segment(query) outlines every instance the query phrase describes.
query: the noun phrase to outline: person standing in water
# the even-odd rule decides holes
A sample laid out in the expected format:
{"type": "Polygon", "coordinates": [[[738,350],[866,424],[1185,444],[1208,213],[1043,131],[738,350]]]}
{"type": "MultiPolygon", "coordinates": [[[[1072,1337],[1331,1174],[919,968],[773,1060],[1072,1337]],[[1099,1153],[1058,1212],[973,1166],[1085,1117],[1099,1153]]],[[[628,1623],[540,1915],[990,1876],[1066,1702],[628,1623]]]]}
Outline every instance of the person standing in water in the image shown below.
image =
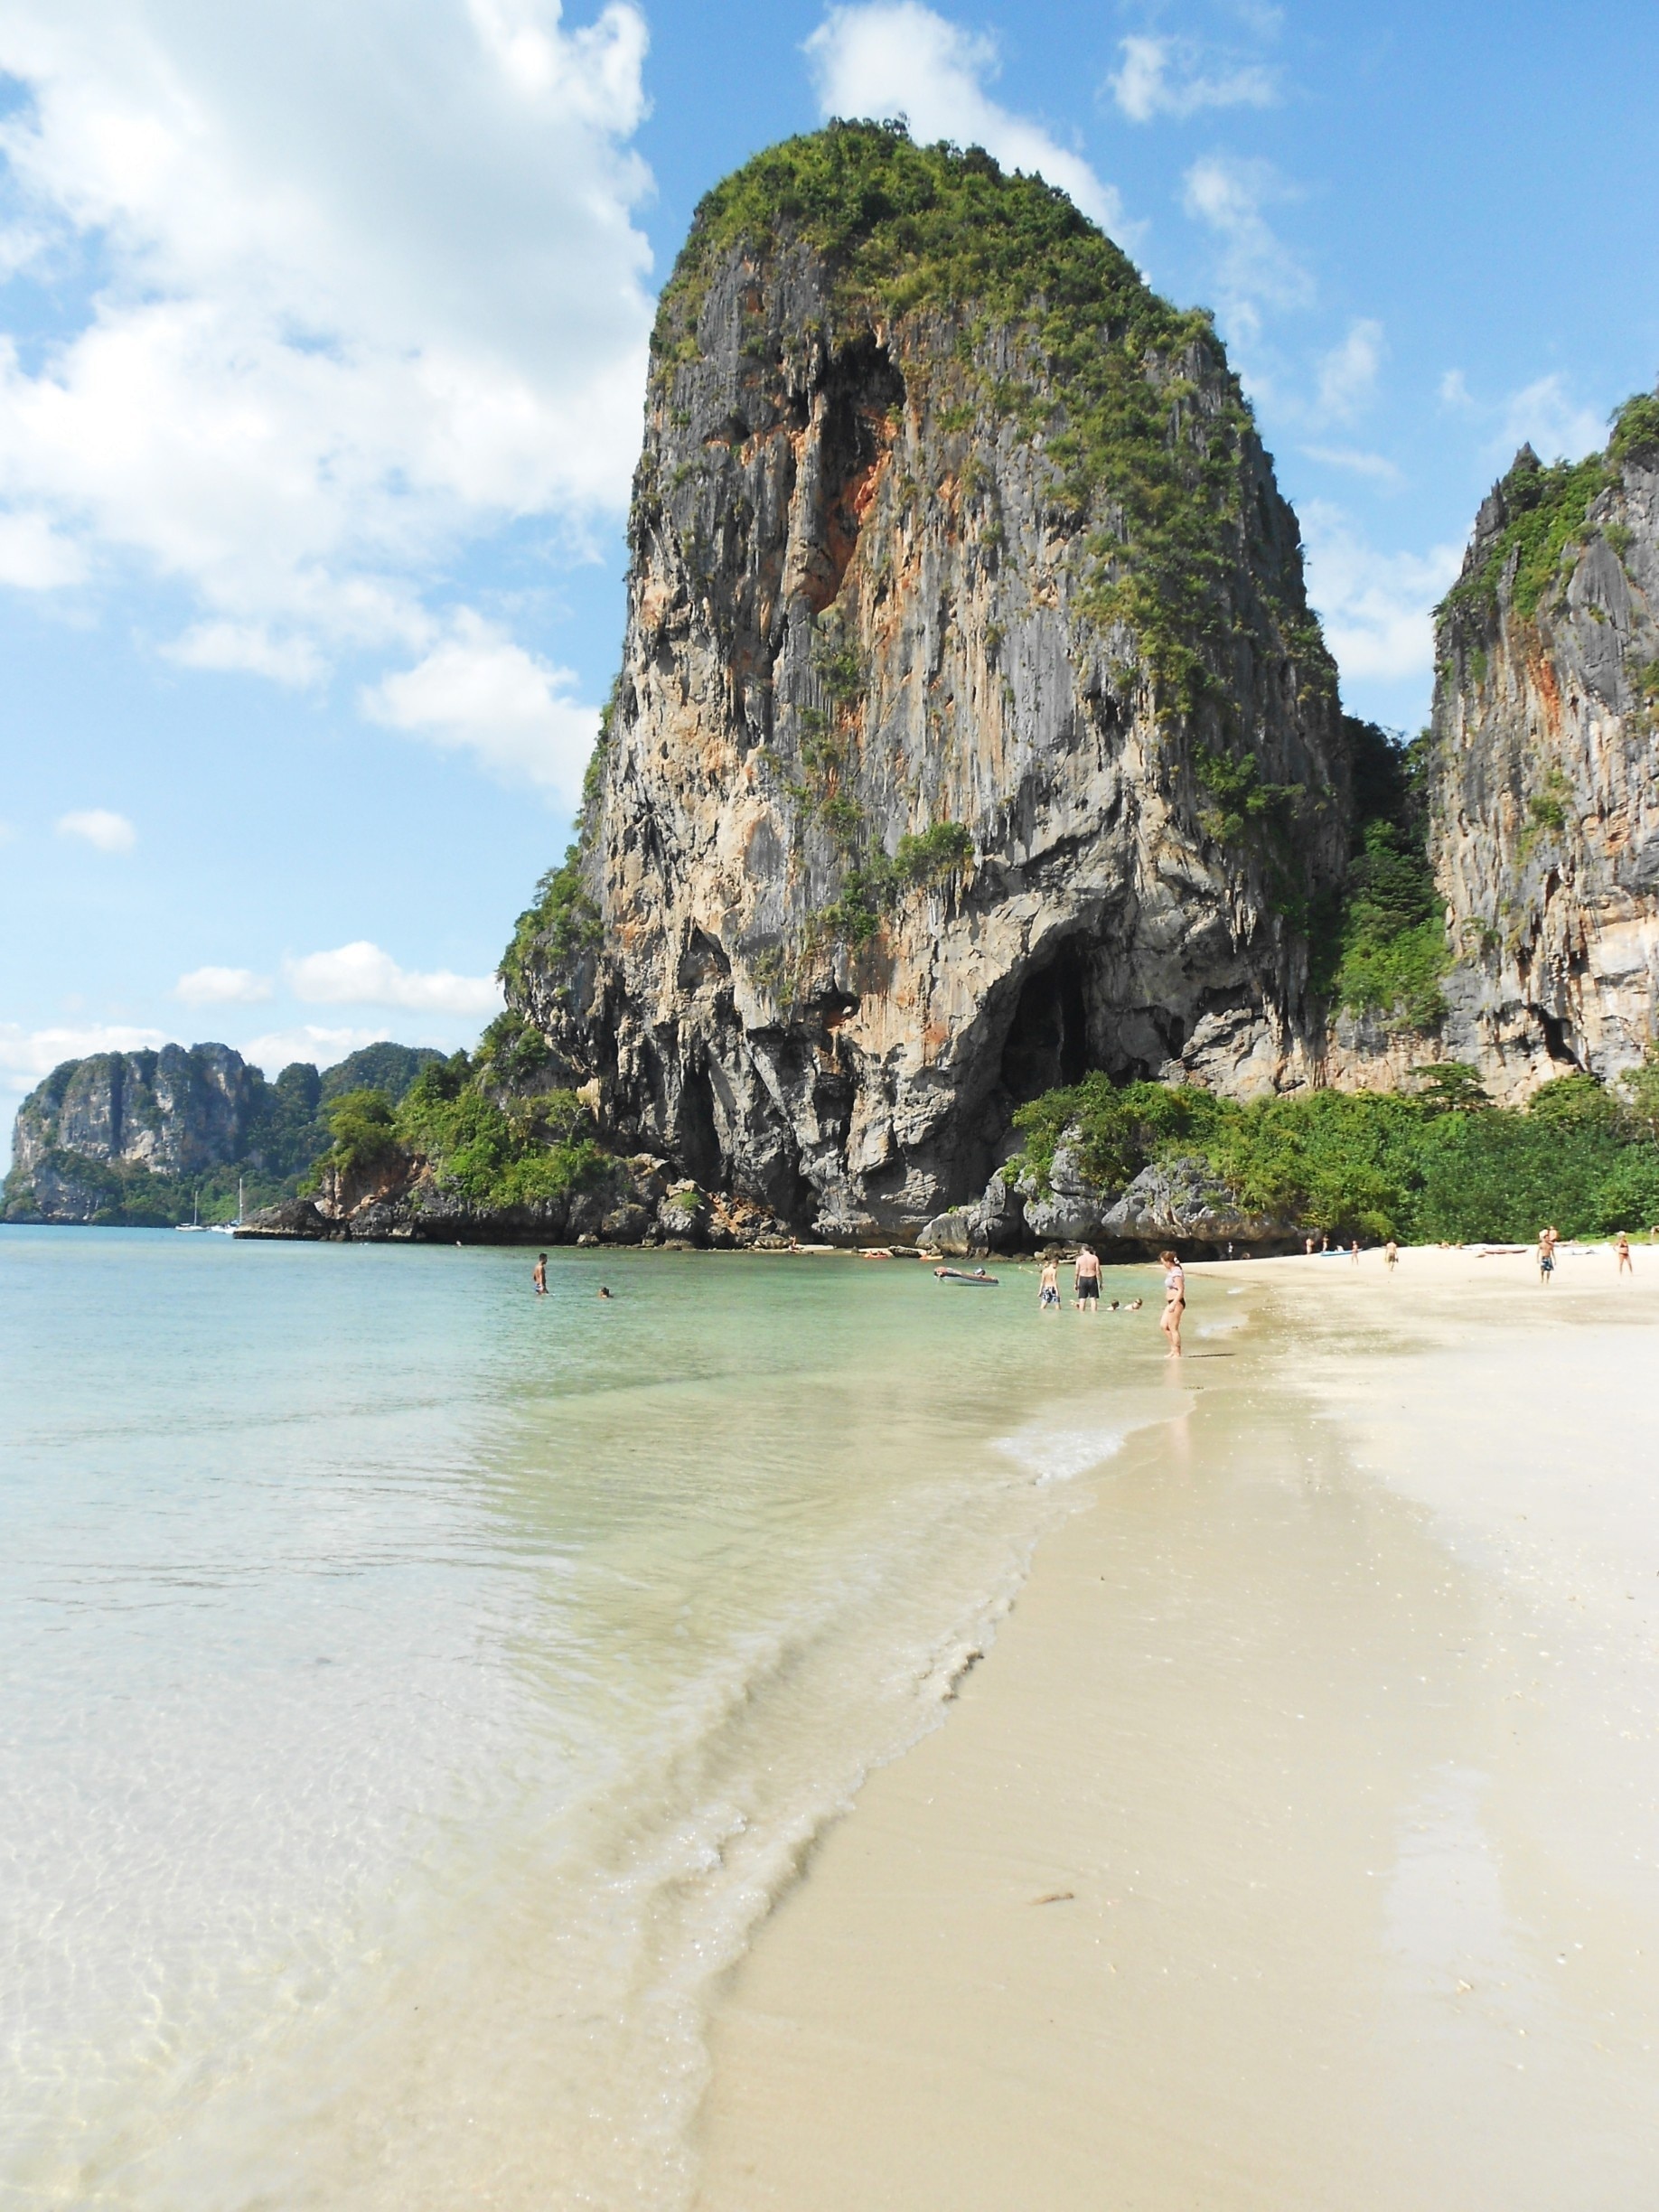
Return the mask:
{"type": "Polygon", "coordinates": [[[1058,1285],[1058,1262],[1052,1259],[1045,1260],[1040,1277],[1039,1289],[1039,1311],[1058,1310],[1060,1306],[1060,1296],[1058,1285]]]}
{"type": "Polygon", "coordinates": [[[1626,1272],[1634,1273],[1633,1259],[1627,1233],[1621,1231],[1617,1236],[1616,1248],[1617,1258],[1617,1273],[1621,1275],[1626,1272]]]}
{"type": "Polygon", "coordinates": [[[1181,1356],[1181,1326],[1185,1306],[1185,1278],[1184,1270],[1176,1253],[1167,1250],[1158,1256],[1167,1271],[1164,1283],[1166,1304],[1158,1326],[1168,1340],[1169,1347],[1168,1357],[1181,1356]]]}
{"type": "Polygon", "coordinates": [[[1075,1303],[1079,1311],[1088,1310],[1092,1316],[1098,1316],[1101,1289],[1101,1263],[1092,1248],[1084,1244],[1080,1249],[1074,1266],[1074,1287],[1075,1303]]]}
{"type": "Polygon", "coordinates": [[[533,1273],[534,1294],[539,1297],[547,1295],[547,1253],[541,1252],[538,1256],[533,1273]]]}

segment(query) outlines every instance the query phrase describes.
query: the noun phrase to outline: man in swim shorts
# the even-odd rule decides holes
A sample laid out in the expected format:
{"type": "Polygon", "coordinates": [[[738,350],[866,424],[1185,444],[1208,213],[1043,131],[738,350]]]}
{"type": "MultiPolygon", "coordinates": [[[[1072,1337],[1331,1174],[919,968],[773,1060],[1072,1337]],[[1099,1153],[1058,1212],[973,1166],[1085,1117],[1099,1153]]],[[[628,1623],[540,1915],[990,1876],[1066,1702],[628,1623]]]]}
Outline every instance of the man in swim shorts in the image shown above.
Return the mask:
{"type": "Polygon", "coordinates": [[[1098,1316],[1101,1289],[1101,1265],[1098,1257],[1087,1244],[1081,1247],[1075,1262],[1074,1279],[1075,1303],[1079,1311],[1088,1310],[1092,1316],[1098,1316]]]}
{"type": "Polygon", "coordinates": [[[539,1297],[547,1295],[547,1253],[541,1252],[538,1257],[533,1272],[533,1283],[535,1295],[539,1297]]]}
{"type": "Polygon", "coordinates": [[[1060,1305],[1060,1294],[1058,1285],[1058,1262],[1051,1259],[1045,1261],[1041,1273],[1039,1286],[1039,1311],[1052,1310],[1058,1311],[1060,1305]]]}

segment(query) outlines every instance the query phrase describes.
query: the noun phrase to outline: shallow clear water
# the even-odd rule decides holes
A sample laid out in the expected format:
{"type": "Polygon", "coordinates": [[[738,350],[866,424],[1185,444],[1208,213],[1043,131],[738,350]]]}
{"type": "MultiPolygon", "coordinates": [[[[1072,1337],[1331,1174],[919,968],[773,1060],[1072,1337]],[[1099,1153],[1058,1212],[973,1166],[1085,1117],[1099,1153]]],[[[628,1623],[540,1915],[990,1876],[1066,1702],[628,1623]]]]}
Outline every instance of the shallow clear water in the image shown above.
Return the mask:
{"type": "Polygon", "coordinates": [[[1153,1316],[1037,1318],[1035,1272],[1006,1269],[1000,1291],[950,1291],[915,1263],[736,1255],[555,1253],[547,1299],[531,1298],[526,1252],[253,1245],[162,1233],[5,1232],[0,1238],[0,1647],[6,1669],[0,1840],[0,2203],[145,2207],[680,2206],[689,2192],[709,1988],[870,1765],[914,1740],[1013,1595],[1037,1533],[1146,1408],[1161,1364],[1153,1316]]]}

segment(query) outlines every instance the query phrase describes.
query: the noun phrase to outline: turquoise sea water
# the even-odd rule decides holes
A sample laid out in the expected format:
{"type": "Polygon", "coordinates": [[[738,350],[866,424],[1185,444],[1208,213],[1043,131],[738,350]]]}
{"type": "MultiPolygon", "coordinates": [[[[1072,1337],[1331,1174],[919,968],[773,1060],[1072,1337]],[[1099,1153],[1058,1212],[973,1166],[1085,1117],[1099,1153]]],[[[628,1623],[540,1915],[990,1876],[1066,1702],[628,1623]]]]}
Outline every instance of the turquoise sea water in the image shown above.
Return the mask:
{"type": "MultiPolygon", "coordinates": [[[[927,1728],[1018,1586],[1033,1542],[1128,1427],[1155,1412],[1163,1379],[1155,1316],[1037,1318],[1035,1271],[1005,1269],[999,1291],[943,1289],[921,1265],[827,1258],[556,1252],[539,1301],[522,1251],[262,1246],[173,1233],[0,1233],[0,1630],[7,1715],[0,1751],[0,2204],[163,2207],[680,2207],[691,2189],[707,2005],[718,1976],[867,1771],[927,1728]]],[[[1156,1293],[1145,1270],[1109,1279],[1108,1294],[1156,1293]]]]}

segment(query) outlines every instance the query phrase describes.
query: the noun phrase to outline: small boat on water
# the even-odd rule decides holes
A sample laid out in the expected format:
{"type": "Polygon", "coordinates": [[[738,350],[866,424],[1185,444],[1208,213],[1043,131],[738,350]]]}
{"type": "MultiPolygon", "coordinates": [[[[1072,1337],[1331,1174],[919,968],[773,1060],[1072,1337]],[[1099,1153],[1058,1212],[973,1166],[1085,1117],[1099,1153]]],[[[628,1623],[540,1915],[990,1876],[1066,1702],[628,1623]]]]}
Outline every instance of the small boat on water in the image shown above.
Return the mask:
{"type": "Polygon", "coordinates": [[[210,1224],[211,1233],[234,1236],[244,1224],[244,1191],[243,1179],[239,1176],[239,1194],[238,1214],[233,1222],[210,1224]]]}
{"type": "Polygon", "coordinates": [[[192,1194],[192,1218],[191,1223],[179,1223],[174,1225],[177,1232],[184,1233],[207,1233],[209,1225],[201,1223],[199,1220],[199,1191],[192,1194]]]}
{"type": "Polygon", "coordinates": [[[982,1268],[970,1272],[941,1266],[934,1269],[934,1276],[939,1281],[970,1287],[998,1287],[999,1279],[989,1274],[982,1268]]]}

